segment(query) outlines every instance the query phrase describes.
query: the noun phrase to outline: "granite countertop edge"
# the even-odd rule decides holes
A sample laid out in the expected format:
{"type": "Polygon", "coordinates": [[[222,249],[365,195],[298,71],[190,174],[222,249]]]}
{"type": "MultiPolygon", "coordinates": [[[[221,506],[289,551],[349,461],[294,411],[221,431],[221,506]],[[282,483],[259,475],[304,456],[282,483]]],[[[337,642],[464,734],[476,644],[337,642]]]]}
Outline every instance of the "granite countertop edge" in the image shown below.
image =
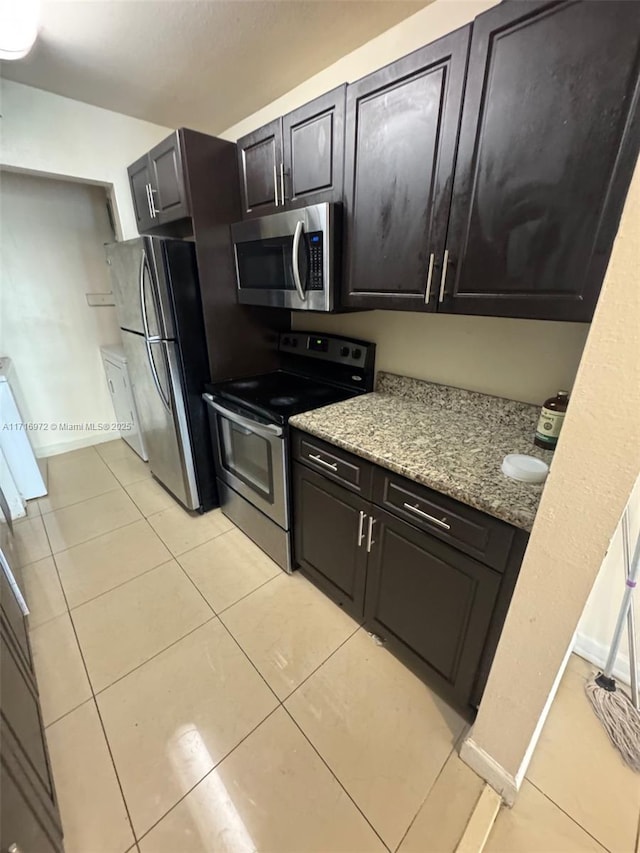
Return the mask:
{"type": "Polygon", "coordinates": [[[329,443],[394,473],[401,475],[412,481],[430,488],[439,493],[452,498],[467,506],[474,508],[490,516],[527,532],[531,531],[535,517],[531,518],[531,513],[527,511],[521,511],[515,507],[511,507],[507,513],[502,513],[494,507],[469,495],[464,489],[457,489],[448,482],[434,474],[426,476],[420,472],[416,472],[411,467],[375,454],[352,443],[337,437],[329,431],[323,430],[315,426],[297,424],[295,419],[301,416],[295,416],[289,420],[292,427],[329,443]]]}
{"type": "MultiPolygon", "coordinates": [[[[439,459],[416,458],[415,463],[407,461],[410,449],[405,457],[397,441],[397,433],[386,449],[383,439],[372,449],[370,439],[360,444],[355,429],[345,431],[345,419],[361,428],[362,434],[371,438],[366,426],[375,420],[378,408],[388,415],[390,405],[402,422],[405,405],[408,417],[423,408],[428,417],[443,393],[450,396],[461,405],[458,415],[478,419],[473,407],[499,404],[504,407],[505,417],[509,419],[507,447],[516,444],[513,452],[529,452],[524,436],[530,435],[535,423],[536,407],[500,398],[496,398],[390,374],[378,374],[377,391],[344,402],[330,405],[293,416],[290,420],[291,426],[401,476],[519,529],[530,533],[544,486],[519,483],[508,478],[498,469],[491,467],[488,480],[476,481],[464,476],[475,458],[460,448],[460,482],[453,476],[457,463],[439,465],[439,459]],[[504,492],[499,485],[504,477],[504,492]]],[[[532,454],[549,462],[552,452],[539,450],[530,445],[532,454]]],[[[451,445],[456,446],[458,428],[454,423],[451,434],[451,445]]],[[[487,461],[479,461],[481,466],[487,467],[487,461]]],[[[438,437],[446,441],[446,432],[438,437]]],[[[384,423],[380,427],[384,436],[384,423]]]]}

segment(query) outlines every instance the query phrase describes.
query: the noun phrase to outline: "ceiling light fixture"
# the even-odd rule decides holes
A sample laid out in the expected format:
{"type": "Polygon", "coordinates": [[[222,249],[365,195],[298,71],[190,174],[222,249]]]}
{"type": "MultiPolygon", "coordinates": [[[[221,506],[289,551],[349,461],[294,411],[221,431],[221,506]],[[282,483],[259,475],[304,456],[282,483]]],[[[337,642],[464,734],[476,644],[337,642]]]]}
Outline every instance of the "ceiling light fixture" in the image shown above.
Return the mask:
{"type": "Polygon", "coordinates": [[[20,59],[26,56],[32,48],[37,36],[40,6],[39,0],[0,0],[0,60],[11,60],[20,59]]]}

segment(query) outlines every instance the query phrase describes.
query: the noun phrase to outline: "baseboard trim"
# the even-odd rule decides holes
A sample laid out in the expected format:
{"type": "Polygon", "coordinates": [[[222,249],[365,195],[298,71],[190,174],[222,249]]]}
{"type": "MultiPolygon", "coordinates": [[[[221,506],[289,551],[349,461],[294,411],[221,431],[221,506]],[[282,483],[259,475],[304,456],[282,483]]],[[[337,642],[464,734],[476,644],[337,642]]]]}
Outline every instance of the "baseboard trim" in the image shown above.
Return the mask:
{"type": "Polygon", "coordinates": [[[120,438],[120,434],[107,432],[101,433],[96,432],[89,435],[81,435],[73,440],[38,448],[35,452],[39,458],[54,456],[91,446],[115,440],[120,438]]]}
{"type": "Polygon", "coordinates": [[[501,797],[508,806],[512,806],[516,799],[519,787],[515,778],[490,755],[475,742],[471,736],[464,739],[460,752],[461,759],[490,785],[501,797]]]}
{"type": "MultiPolygon", "coordinates": [[[[604,644],[584,634],[577,632],[573,651],[581,657],[585,659],[601,670],[604,668],[609,650],[604,644]]],[[[630,683],[630,662],[628,656],[621,652],[619,653],[614,666],[613,673],[613,677],[622,682],[628,686],[630,683]]]]}

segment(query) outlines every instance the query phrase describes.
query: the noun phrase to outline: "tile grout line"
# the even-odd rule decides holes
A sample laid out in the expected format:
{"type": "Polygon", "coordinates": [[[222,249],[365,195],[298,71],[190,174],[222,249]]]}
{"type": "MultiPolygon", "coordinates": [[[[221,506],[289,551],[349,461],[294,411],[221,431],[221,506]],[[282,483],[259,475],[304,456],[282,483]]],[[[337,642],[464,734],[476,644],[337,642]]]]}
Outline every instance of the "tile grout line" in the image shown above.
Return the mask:
{"type": "MultiPolygon", "coordinates": [[[[289,699],[326,663],[361,629],[363,625],[358,625],[356,629],[332,651],[330,655],[324,660],[298,685],[284,699],[280,699],[271,686],[228,627],[219,616],[219,620],[261,678],[274,695],[279,704],[276,708],[281,707],[296,726],[346,795],[383,845],[386,850],[390,852],[390,847],[386,844],[363,812],[322,755],[306,734],[284,703],[289,699]]],[[[230,754],[235,750],[231,750],[230,754]]]]}
{"type": "Polygon", "coordinates": [[[97,691],[94,695],[97,697],[124,679],[180,642],[201,628],[218,618],[214,613],[211,616],[195,627],[166,646],[159,650],[149,657],[131,669],[97,691]]]}
{"type": "MultiPolygon", "coordinates": [[[[610,853],[609,848],[588,830],[571,815],[540,788],[527,777],[525,777],[526,781],[531,785],[550,803],[557,808],[577,826],[597,843],[602,848],[610,853]]],[[[517,799],[516,802],[512,808],[517,808],[517,799]]]]}
{"type": "MultiPolygon", "coordinates": [[[[95,495],[58,507],[50,509],[44,512],[40,511],[40,518],[44,519],[44,517],[52,514],[58,512],[72,508],[91,500],[95,499],[122,489],[121,484],[116,480],[116,484],[117,485],[95,495]]],[[[37,500],[40,500],[47,496],[41,496],[43,497],[37,500]]]]}
{"type": "Polygon", "coordinates": [[[446,757],[439,771],[431,785],[430,785],[426,795],[420,804],[417,810],[410,821],[398,844],[394,849],[397,852],[400,848],[405,840],[421,811],[435,787],[442,774],[447,763],[456,749],[455,744],[446,757]]]}
{"type": "MultiPolygon", "coordinates": [[[[112,751],[99,707],[82,648],[70,611],[69,612],[69,618],[90,689],[91,693],[90,701],[93,701],[113,769],[115,777],[120,793],[132,836],[135,844],[136,840],[135,832],[131,816],[117,769],[112,751]]],[[[60,584],[68,607],[68,601],[62,583],[57,563],[54,556],[54,563],[60,584]]],[[[54,786],[55,784],[55,775],[52,765],[51,770],[54,777],[54,786]]],[[[47,538],[50,544],[47,533],[47,538]]],[[[87,704],[83,702],[82,705],[87,704]]]]}
{"type": "Polygon", "coordinates": [[[217,770],[217,769],[238,747],[258,729],[275,713],[280,709],[281,705],[278,704],[259,722],[231,749],[226,753],[209,769],[205,775],[201,778],[187,791],[150,827],[139,837],[135,836],[137,843],[142,840],[160,823],[210,775],[217,770]]]}
{"type": "Polygon", "coordinates": [[[269,583],[276,579],[280,575],[275,575],[262,582],[252,590],[246,593],[239,598],[231,604],[229,604],[221,610],[216,612],[220,615],[226,612],[237,604],[243,601],[255,592],[261,589],[269,583]]]}
{"type": "Polygon", "coordinates": [[[129,583],[150,573],[175,560],[170,557],[155,565],[137,574],[85,600],[69,608],[68,612],[70,613],[77,610],[86,605],[116,590],[121,588],[129,583]]]}
{"type": "Polygon", "coordinates": [[[287,707],[282,704],[284,710],[325,766],[331,775],[357,810],[387,851],[391,851],[390,847],[383,839],[352,796],[314,744],[307,735],[287,707]]]}

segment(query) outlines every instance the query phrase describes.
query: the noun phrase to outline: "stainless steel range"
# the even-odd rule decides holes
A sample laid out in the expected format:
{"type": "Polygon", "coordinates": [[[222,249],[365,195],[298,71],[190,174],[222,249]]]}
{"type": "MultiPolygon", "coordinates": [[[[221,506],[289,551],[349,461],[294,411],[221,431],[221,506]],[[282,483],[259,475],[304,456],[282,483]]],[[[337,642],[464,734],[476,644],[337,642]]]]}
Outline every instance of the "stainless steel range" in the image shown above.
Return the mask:
{"type": "Polygon", "coordinates": [[[373,390],[375,344],[336,336],[299,332],[288,332],[280,334],[279,347],[282,359],[282,369],[262,375],[208,385],[204,397],[208,407],[221,506],[224,513],[265,551],[287,572],[292,572],[290,479],[288,419],[295,414],[340,401],[373,390]]]}

